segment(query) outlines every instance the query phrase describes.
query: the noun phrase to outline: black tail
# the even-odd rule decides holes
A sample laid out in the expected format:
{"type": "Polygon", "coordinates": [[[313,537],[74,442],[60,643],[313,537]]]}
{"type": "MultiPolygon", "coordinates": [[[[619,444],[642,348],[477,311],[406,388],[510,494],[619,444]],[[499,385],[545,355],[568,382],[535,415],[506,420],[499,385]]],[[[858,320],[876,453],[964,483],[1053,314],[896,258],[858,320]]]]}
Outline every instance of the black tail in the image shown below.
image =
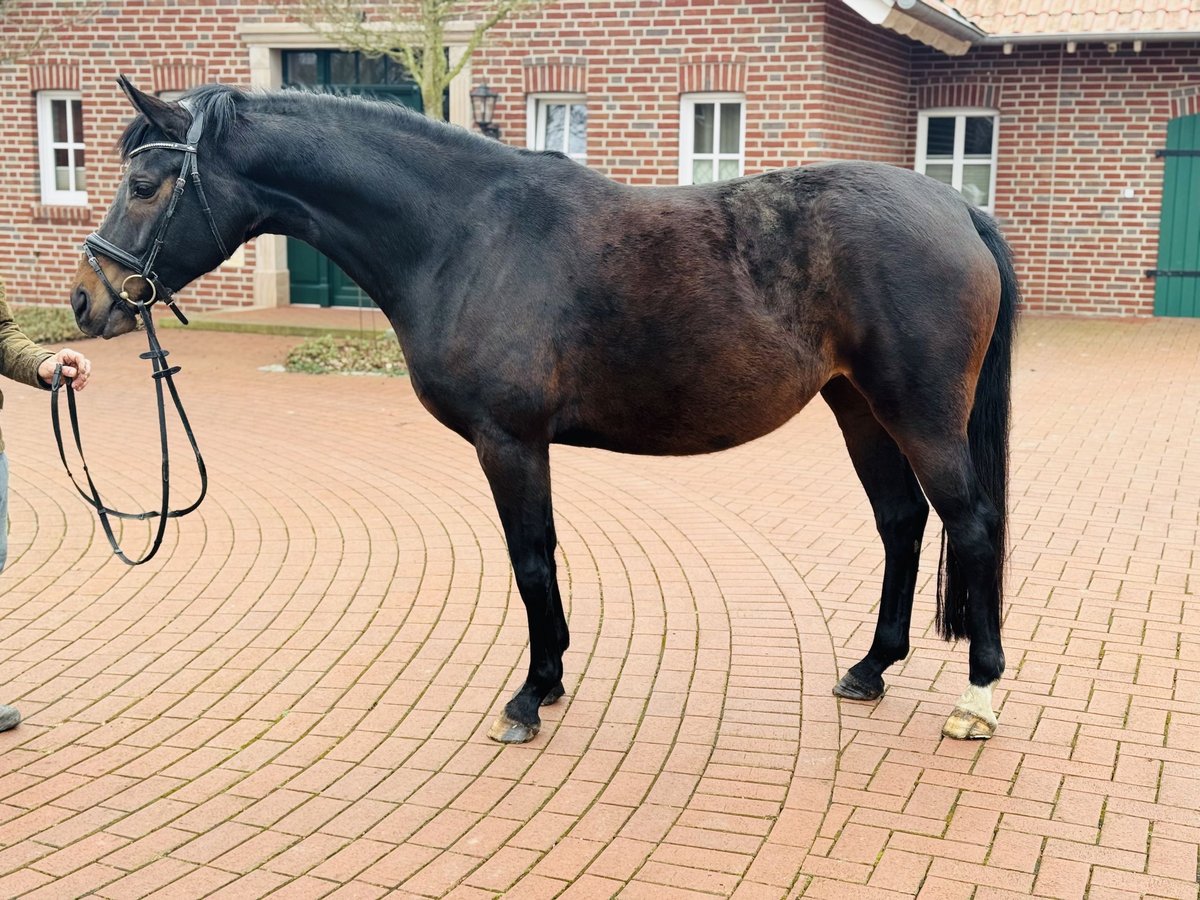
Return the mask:
{"type": "MultiPolygon", "coordinates": [[[[968,422],[968,444],[973,464],[983,489],[998,512],[994,543],[996,554],[995,582],[997,602],[996,621],[1000,620],[1004,570],[1007,556],[1007,499],[1011,361],[1020,297],[1011,251],[994,221],[987,215],[971,206],[970,214],[978,234],[996,260],[1001,280],[1001,292],[999,313],[977,384],[973,409],[968,422]]],[[[967,637],[967,583],[952,550],[947,551],[946,535],[943,530],[941,557],[939,562],[937,622],[940,634],[947,640],[967,637]]]]}

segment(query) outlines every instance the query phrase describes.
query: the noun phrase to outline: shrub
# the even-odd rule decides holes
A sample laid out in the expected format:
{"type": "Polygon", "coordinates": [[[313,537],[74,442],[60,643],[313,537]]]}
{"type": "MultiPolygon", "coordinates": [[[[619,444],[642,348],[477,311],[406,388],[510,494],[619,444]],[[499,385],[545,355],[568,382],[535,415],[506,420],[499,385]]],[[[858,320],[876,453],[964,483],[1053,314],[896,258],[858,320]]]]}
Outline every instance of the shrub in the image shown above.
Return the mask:
{"type": "Polygon", "coordinates": [[[396,338],[390,331],[382,334],[363,337],[337,337],[326,335],[305,340],[290,351],[285,364],[289,371],[313,374],[333,374],[368,373],[398,376],[407,374],[404,359],[396,338]]]}
{"type": "Polygon", "coordinates": [[[12,308],[14,319],[21,331],[36,343],[49,344],[59,344],[81,340],[88,337],[78,330],[72,311],[64,306],[48,307],[44,306],[14,305],[12,308]]]}

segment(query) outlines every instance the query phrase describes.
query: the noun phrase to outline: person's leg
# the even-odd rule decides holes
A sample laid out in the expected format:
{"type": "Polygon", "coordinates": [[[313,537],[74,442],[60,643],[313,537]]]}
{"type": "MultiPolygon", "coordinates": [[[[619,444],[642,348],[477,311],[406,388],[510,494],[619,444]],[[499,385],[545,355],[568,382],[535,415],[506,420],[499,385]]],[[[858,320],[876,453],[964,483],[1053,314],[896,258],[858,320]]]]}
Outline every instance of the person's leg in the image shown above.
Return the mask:
{"type": "MultiPolygon", "coordinates": [[[[8,539],[8,489],[9,473],[7,455],[0,450],[0,572],[6,564],[8,539]]],[[[21,720],[20,712],[14,707],[0,704],[0,732],[9,730],[16,726],[21,720]]]]}
{"type": "Polygon", "coordinates": [[[8,544],[8,494],[9,472],[7,455],[4,451],[0,451],[0,572],[2,572],[6,563],[8,544]]]}

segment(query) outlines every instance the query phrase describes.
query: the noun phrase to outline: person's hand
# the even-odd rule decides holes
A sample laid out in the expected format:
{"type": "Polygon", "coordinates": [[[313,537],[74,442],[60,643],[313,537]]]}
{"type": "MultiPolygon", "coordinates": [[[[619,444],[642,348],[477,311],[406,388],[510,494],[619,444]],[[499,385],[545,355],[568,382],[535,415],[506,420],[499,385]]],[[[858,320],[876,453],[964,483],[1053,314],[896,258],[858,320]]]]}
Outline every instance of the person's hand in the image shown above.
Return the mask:
{"type": "Polygon", "coordinates": [[[51,384],[57,365],[62,364],[62,375],[66,378],[71,378],[73,388],[77,391],[83,390],[86,386],[91,374],[91,364],[89,360],[78,352],[68,348],[64,348],[45,360],[38,369],[38,375],[47,385],[51,384]]]}

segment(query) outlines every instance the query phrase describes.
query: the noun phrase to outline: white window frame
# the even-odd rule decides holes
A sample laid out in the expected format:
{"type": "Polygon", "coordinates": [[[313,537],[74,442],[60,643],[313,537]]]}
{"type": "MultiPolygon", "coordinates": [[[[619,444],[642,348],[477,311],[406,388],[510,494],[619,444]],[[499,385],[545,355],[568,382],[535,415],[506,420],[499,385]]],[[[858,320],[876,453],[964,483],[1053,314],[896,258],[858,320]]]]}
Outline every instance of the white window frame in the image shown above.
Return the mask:
{"type": "Polygon", "coordinates": [[[527,95],[527,148],[533,150],[549,150],[561,152],[581,164],[586,164],[588,144],[586,127],[584,135],[584,151],[581,155],[569,153],[569,109],[563,139],[568,142],[562,147],[545,147],[545,133],[547,121],[546,106],[552,104],[561,104],[566,105],[581,104],[587,107],[587,96],[581,93],[561,92],[537,93],[527,95]]]}
{"type": "Polygon", "coordinates": [[[158,92],[157,96],[161,99],[168,102],[178,102],[187,92],[188,90],[172,89],[158,92]]]}
{"type": "MultiPolygon", "coordinates": [[[[738,178],[745,174],[745,134],[747,114],[745,95],[740,93],[720,92],[703,93],[688,93],[681,95],[680,120],[679,185],[689,185],[693,183],[693,163],[696,157],[693,149],[694,143],[695,109],[696,104],[714,103],[717,107],[714,123],[714,140],[720,142],[720,103],[738,103],[741,107],[738,161],[738,178]]],[[[715,145],[713,154],[698,154],[703,159],[712,158],[714,165],[714,177],[717,173],[719,160],[733,158],[734,154],[721,154],[715,145]]]]}
{"type": "MultiPolygon", "coordinates": [[[[929,118],[955,118],[955,126],[953,156],[950,161],[952,165],[952,187],[961,193],[965,143],[965,117],[990,117],[993,123],[989,189],[989,203],[979,208],[990,214],[994,212],[998,158],[998,143],[1001,121],[998,110],[986,108],[950,107],[919,110],[915,170],[924,175],[926,171],[926,154],[929,118]]],[[[936,164],[945,164],[946,160],[938,158],[936,164]]]]}
{"type": "MultiPolygon", "coordinates": [[[[77,101],[82,105],[82,93],[77,91],[49,90],[36,92],[38,131],[39,166],[42,203],[49,205],[63,205],[80,206],[87,205],[88,199],[86,190],[59,190],[56,185],[54,153],[55,149],[87,150],[83,135],[74,135],[74,122],[68,106],[67,125],[67,142],[54,142],[53,136],[52,101],[77,101]]],[[[74,180],[74,166],[69,177],[74,180]]]]}

